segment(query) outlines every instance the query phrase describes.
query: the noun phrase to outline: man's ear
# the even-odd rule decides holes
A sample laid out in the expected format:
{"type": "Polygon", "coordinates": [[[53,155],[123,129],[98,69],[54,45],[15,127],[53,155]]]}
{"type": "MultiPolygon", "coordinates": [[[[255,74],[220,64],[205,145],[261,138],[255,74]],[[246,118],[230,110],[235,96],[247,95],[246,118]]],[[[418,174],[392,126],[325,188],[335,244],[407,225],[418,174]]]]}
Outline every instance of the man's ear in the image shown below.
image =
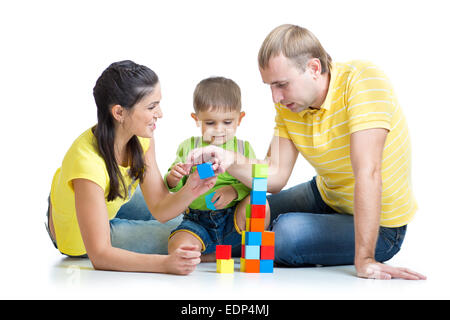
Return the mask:
{"type": "Polygon", "coordinates": [[[120,105],[116,104],[111,107],[111,113],[114,119],[120,123],[123,123],[124,119],[125,111],[124,113],[124,108],[120,105]]]}
{"type": "Polygon", "coordinates": [[[314,77],[319,77],[322,71],[322,68],[320,60],[316,58],[313,58],[309,60],[307,64],[307,68],[311,71],[314,77]]]}
{"type": "Polygon", "coordinates": [[[197,115],[195,113],[191,113],[191,117],[193,118],[196,123],[197,127],[200,127],[200,122],[197,115]]]}

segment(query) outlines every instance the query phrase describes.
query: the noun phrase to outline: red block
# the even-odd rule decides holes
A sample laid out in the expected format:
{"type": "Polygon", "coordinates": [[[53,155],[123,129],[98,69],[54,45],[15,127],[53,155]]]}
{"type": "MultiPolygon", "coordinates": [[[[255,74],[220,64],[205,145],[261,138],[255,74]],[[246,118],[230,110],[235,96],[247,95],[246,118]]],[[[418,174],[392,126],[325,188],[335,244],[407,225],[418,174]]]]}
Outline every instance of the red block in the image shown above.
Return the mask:
{"type": "Polygon", "coordinates": [[[251,218],[265,218],[266,206],[264,205],[253,205],[252,203],[251,208],[251,218]]]}
{"type": "Polygon", "coordinates": [[[274,260],[274,246],[261,246],[260,251],[260,259],[263,260],[274,260]]]}
{"type": "Polygon", "coordinates": [[[231,245],[216,245],[216,259],[231,259],[231,245]]]}

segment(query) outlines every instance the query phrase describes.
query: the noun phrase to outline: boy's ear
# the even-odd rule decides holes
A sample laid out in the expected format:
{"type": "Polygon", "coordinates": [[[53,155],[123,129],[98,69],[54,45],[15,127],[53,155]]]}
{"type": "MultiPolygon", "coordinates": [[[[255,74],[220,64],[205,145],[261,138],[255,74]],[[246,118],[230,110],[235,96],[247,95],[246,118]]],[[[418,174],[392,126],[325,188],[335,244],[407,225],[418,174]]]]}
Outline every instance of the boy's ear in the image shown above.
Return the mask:
{"type": "Polygon", "coordinates": [[[198,118],[196,114],[195,113],[191,113],[191,117],[193,118],[196,123],[197,127],[200,127],[200,123],[198,118]]]}
{"type": "Polygon", "coordinates": [[[124,120],[124,108],[120,105],[117,104],[111,107],[111,113],[114,119],[120,123],[122,123],[124,120]]]}
{"type": "Polygon", "coordinates": [[[245,115],[245,112],[243,111],[241,112],[240,113],[238,123],[239,126],[240,124],[242,119],[245,115]]]}

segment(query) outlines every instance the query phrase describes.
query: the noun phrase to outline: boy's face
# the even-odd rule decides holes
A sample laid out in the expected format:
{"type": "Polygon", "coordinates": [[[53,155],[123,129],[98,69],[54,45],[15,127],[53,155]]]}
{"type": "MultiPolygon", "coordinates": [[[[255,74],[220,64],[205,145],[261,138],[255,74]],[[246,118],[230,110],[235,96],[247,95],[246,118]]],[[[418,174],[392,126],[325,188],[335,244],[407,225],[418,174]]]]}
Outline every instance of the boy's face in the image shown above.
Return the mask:
{"type": "Polygon", "coordinates": [[[214,145],[221,145],[234,138],[236,130],[245,114],[245,112],[234,111],[230,112],[224,112],[217,110],[210,110],[208,111],[201,111],[197,113],[192,113],[191,116],[196,122],[197,126],[201,127],[203,140],[214,145]]]}

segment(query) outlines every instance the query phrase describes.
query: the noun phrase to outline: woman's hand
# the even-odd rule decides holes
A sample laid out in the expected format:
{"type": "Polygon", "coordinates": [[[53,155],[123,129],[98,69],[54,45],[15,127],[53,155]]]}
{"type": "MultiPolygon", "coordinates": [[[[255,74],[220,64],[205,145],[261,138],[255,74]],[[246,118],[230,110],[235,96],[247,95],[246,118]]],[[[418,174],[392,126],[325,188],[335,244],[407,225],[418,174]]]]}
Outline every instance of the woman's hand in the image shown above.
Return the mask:
{"type": "Polygon", "coordinates": [[[216,209],[222,209],[228,205],[231,202],[237,198],[238,194],[236,190],[231,186],[224,186],[224,187],[217,189],[211,201],[216,209]]]}
{"type": "Polygon", "coordinates": [[[177,249],[172,253],[168,255],[164,263],[166,273],[183,275],[187,275],[194,271],[196,266],[200,263],[200,257],[201,253],[196,246],[190,246],[186,245],[181,247],[177,249]]]}
{"type": "Polygon", "coordinates": [[[185,186],[183,187],[190,191],[191,194],[196,198],[203,194],[209,190],[215,185],[218,176],[214,176],[206,179],[200,179],[198,172],[199,171],[195,171],[195,172],[191,174],[187,180],[185,186]]]}

